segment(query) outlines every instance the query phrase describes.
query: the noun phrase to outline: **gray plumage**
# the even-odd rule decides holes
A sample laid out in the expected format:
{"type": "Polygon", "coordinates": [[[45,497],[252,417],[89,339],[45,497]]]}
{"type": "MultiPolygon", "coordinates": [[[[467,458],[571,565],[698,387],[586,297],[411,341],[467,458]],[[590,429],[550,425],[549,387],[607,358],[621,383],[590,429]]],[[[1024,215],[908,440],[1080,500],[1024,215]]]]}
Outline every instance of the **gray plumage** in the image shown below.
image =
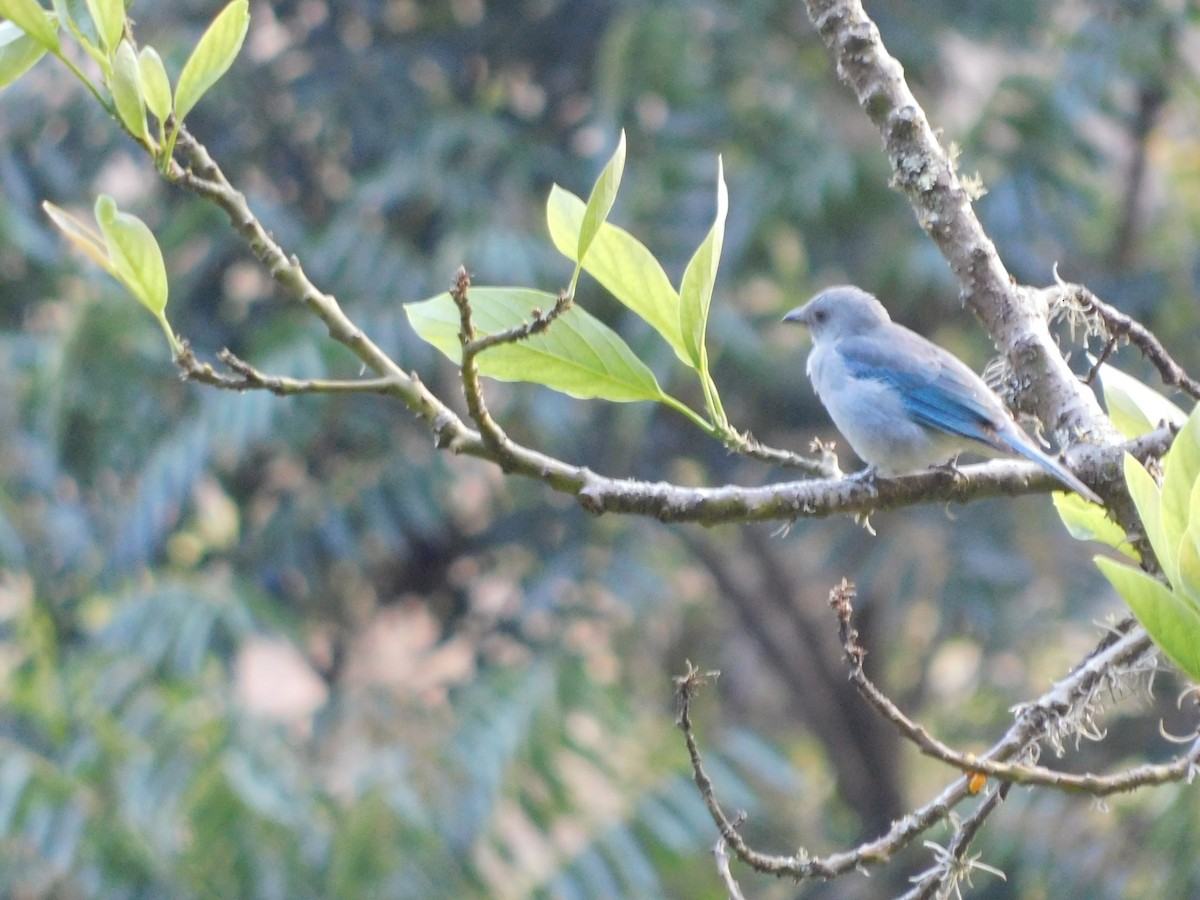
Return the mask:
{"type": "Polygon", "coordinates": [[[946,350],[893,321],[877,298],[854,286],[834,286],[823,291],[785,316],[784,321],[808,325],[814,343],[805,368],[816,392],[837,427],[858,455],[882,475],[904,474],[947,463],[964,450],[1022,456],[1038,464],[1087,499],[1100,504],[1100,498],[1062,464],[1042,451],[1015,421],[1001,400],[975,372],[946,350]]]}

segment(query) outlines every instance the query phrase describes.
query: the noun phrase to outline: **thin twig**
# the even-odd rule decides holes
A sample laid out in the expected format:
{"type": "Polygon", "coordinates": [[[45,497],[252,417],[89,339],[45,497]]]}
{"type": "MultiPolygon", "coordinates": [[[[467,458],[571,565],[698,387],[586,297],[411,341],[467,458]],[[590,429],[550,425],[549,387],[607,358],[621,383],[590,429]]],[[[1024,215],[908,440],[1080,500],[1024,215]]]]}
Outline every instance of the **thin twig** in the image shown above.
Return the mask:
{"type": "Polygon", "coordinates": [[[1194,399],[1200,399],[1200,380],[1192,378],[1180,364],[1176,362],[1153,332],[1131,317],[1101,300],[1091,291],[1083,285],[1059,281],[1059,287],[1084,310],[1092,312],[1100,319],[1112,339],[1124,339],[1136,347],[1156,368],[1165,384],[1180,389],[1194,399]]]}
{"type": "Polygon", "coordinates": [[[484,397],[477,358],[486,350],[504,344],[520,342],[545,331],[571,307],[571,298],[564,292],[559,295],[554,306],[548,313],[535,308],[529,321],[497,333],[478,336],[469,297],[470,277],[465,268],[460,266],[449,294],[459,311],[460,319],[459,337],[462,349],[460,376],[470,417],[475,423],[484,441],[496,453],[496,461],[506,468],[505,461],[519,455],[524,449],[511,440],[491,415],[484,397]]]}
{"type": "MultiPolygon", "coordinates": [[[[714,856],[718,873],[725,885],[729,896],[729,900],[744,900],[744,896],[738,883],[731,872],[728,852],[725,839],[721,837],[717,841],[712,851],[714,856]]],[[[740,827],[745,819],[745,813],[740,813],[732,823],[734,828],[740,827]]]]}
{"type": "Polygon", "coordinates": [[[803,850],[793,857],[772,857],[754,850],[747,845],[738,830],[735,821],[726,816],[715,796],[711,779],[704,766],[690,718],[691,701],[702,687],[720,675],[717,670],[702,672],[688,660],[684,675],[675,679],[678,708],[677,724],[684,734],[693,771],[694,780],[723,840],[743,862],[760,872],[797,877],[833,877],[840,872],[824,867],[819,861],[811,860],[803,850]]]}
{"type": "Polygon", "coordinates": [[[820,457],[815,459],[790,451],[764,445],[750,433],[746,432],[729,439],[728,446],[731,451],[743,456],[787,468],[798,469],[816,477],[836,479],[843,476],[837,456],[832,447],[817,439],[812,440],[811,450],[820,457]]]}
{"type": "Polygon", "coordinates": [[[676,679],[676,694],[679,704],[678,724],[684,734],[696,783],[702,798],[722,837],[742,862],[762,873],[797,879],[829,879],[864,866],[885,863],[918,836],[949,815],[950,810],[968,794],[966,779],[959,779],[931,801],[895,822],[885,835],[851,850],[819,858],[800,848],[793,856],[772,856],[753,849],[744,840],[733,823],[724,813],[715,796],[711,779],[704,767],[690,719],[690,704],[696,693],[715,673],[702,673],[688,661],[685,674],[676,679]]]}
{"type": "MultiPolygon", "coordinates": [[[[548,313],[538,309],[533,310],[529,321],[500,332],[477,337],[472,324],[470,338],[464,344],[464,361],[467,356],[474,358],[487,349],[503,344],[519,342],[547,330],[553,322],[572,307],[572,299],[565,292],[559,294],[554,305],[548,313]]],[[[461,310],[466,310],[466,319],[469,320],[469,305],[466,294],[466,289],[469,285],[469,278],[459,293],[452,291],[452,295],[461,310]]],[[[460,268],[456,286],[467,276],[465,270],[460,268]]]]}
{"type": "Polygon", "coordinates": [[[1102,368],[1118,347],[1119,342],[1119,338],[1115,337],[1110,337],[1106,342],[1100,353],[1097,356],[1095,362],[1090,368],[1086,376],[1081,379],[1083,383],[1090,386],[1094,384],[1102,368]]]}
{"type": "Polygon", "coordinates": [[[935,863],[929,870],[914,877],[915,887],[899,900],[928,900],[933,897],[943,898],[951,896],[951,891],[958,892],[958,883],[965,881],[970,884],[972,871],[985,871],[1006,881],[1003,872],[991,866],[979,862],[979,856],[967,857],[971,842],[987,819],[1007,797],[1012,787],[1012,783],[1004,783],[986,797],[968,817],[959,822],[949,843],[944,848],[927,841],[926,846],[935,849],[935,863]]]}
{"type": "Polygon", "coordinates": [[[187,341],[183,341],[182,346],[175,359],[181,370],[181,378],[221,389],[234,391],[265,390],[278,395],[367,393],[390,394],[396,386],[395,379],[390,377],[351,380],[301,379],[263,373],[225,348],[218,353],[218,358],[233,374],[217,372],[209,363],[199,361],[187,341]]]}
{"type": "Polygon", "coordinates": [[[450,294],[459,311],[460,317],[460,330],[459,335],[462,351],[460,375],[469,415],[476,425],[484,441],[499,454],[511,453],[511,441],[503,430],[490,414],[484,396],[476,359],[480,350],[481,340],[477,338],[469,298],[470,277],[465,268],[459,267],[450,294]]]}

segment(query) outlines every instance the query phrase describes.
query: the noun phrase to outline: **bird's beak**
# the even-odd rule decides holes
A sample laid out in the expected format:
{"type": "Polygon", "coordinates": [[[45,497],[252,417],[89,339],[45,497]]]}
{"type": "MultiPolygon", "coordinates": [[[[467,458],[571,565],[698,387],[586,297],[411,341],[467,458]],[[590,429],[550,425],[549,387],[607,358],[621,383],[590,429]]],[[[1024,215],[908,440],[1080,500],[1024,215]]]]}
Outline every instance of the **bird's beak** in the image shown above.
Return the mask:
{"type": "Polygon", "coordinates": [[[806,306],[801,306],[793,309],[784,316],[781,321],[785,323],[793,323],[807,325],[808,321],[806,313],[806,306]]]}

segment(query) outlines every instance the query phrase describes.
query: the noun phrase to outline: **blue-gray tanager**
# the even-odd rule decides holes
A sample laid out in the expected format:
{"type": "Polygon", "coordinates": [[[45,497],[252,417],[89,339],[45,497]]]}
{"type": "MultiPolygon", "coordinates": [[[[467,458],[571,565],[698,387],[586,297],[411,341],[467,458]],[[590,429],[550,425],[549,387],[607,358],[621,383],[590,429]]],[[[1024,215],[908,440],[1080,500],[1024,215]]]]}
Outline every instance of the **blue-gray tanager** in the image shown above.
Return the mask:
{"type": "Polygon", "coordinates": [[[1063,465],[1042,451],[1019,427],[1002,402],[978,375],[952,354],[892,320],[878,299],[855,286],[835,286],[818,293],[808,303],[789,312],[783,321],[805,324],[810,328],[814,345],[807,362],[807,372],[816,392],[837,427],[858,455],[882,475],[906,474],[949,462],[963,450],[1019,455],[1035,462],[1090,501],[1102,503],[1098,496],[1063,465]]]}

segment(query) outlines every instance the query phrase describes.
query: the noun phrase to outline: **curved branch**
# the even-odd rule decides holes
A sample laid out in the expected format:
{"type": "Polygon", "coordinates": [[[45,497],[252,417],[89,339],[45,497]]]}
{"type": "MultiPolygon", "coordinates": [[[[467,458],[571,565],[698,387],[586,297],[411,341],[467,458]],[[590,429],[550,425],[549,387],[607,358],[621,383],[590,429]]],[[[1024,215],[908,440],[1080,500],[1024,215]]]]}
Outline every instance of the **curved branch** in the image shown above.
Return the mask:
{"type": "MultiPolygon", "coordinates": [[[[690,721],[690,704],[699,689],[718,673],[703,673],[689,662],[685,674],[676,679],[676,694],[679,704],[678,724],[684,734],[696,784],[722,837],[742,862],[763,873],[798,879],[831,878],[864,865],[885,863],[937,823],[949,817],[956,806],[980,791],[976,774],[958,776],[934,798],[894,823],[885,835],[847,851],[816,858],[802,849],[790,856],[775,856],[756,850],[745,841],[716,799],[713,783],[705,768],[690,721]]],[[[1010,729],[977,761],[971,772],[978,771],[980,762],[1003,762],[1035,751],[1042,740],[1056,746],[1064,734],[1075,734],[1080,716],[1126,672],[1137,670],[1153,645],[1140,626],[1107,635],[1080,665],[1034,702],[1021,706],[1010,729]]],[[[971,837],[1009,791],[1006,781],[963,824],[947,852],[949,859],[963,860],[971,837]]],[[[1165,766],[1182,768],[1168,781],[1191,777],[1200,754],[1200,740],[1182,758],[1165,766]]],[[[842,604],[848,604],[854,588],[847,581],[831,590],[831,604],[842,618],[842,604]]],[[[1134,779],[1146,775],[1138,770],[1154,767],[1139,767],[1119,777],[1134,779]]],[[[1161,781],[1151,778],[1117,789],[1128,789],[1161,781]]]]}
{"type": "MultiPolygon", "coordinates": [[[[850,665],[852,682],[867,701],[923,754],[959,769],[963,774],[993,777],[1006,783],[1052,787],[1071,793],[1084,793],[1098,797],[1133,791],[1141,787],[1180,781],[1190,777],[1200,763],[1200,739],[1194,740],[1188,751],[1166,763],[1139,765],[1111,775],[1075,774],[1059,771],[1043,766],[1021,762],[1010,763],[989,756],[981,757],[958,751],[934,737],[921,725],[911,719],[871,681],[862,667],[866,652],[858,642],[858,633],[852,623],[853,586],[844,581],[831,592],[831,603],[837,614],[844,656],[850,665]]],[[[1067,712],[1059,719],[1078,723],[1089,722],[1094,712],[1096,691],[1089,686],[1078,699],[1064,707],[1067,712]]],[[[1124,671],[1135,677],[1142,665],[1138,655],[1125,657],[1124,671]]],[[[1022,751],[1016,754],[1020,758],[1029,754],[1022,751]]],[[[1111,674],[1108,681],[1117,687],[1111,674]]]]}
{"type": "Polygon", "coordinates": [[[1084,310],[1094,313],[1103,324],[1112,341],[1124,339],[1136,347],[1156,368],[1165,384],[1178,388],[1194,399],[1200,400],[1200,381],[1190,376],[1187,372],[1168,352],[1161,342],[1148,328],[1114,307],[1102,301],[1085,286],[1073,283],[1060,282],[1060,288],[1084,310]]]}
{"type": "Polygon", "coordinates": [[[676,679],[676,694],[679,704],[678,724],[684,734],[696,784],[721,836],[742,862],[762,873],[802,880],[819,878],[829,879],[869,864],[883,864],[921,835],[948,816],[953,807],[970,794],[966,777],[958,779],[934,799],[896,821],[885,835],[851,850],[816,858],[802,848],[791,856],[774,856],[757,851],[748,845],[738,830],[739,821],[730,821],[715,797],[712,781],[704,767],[690,719],[690,704],[699,689],[720,672],[701,672],[689,662],[685,674],[676,679]]]}

